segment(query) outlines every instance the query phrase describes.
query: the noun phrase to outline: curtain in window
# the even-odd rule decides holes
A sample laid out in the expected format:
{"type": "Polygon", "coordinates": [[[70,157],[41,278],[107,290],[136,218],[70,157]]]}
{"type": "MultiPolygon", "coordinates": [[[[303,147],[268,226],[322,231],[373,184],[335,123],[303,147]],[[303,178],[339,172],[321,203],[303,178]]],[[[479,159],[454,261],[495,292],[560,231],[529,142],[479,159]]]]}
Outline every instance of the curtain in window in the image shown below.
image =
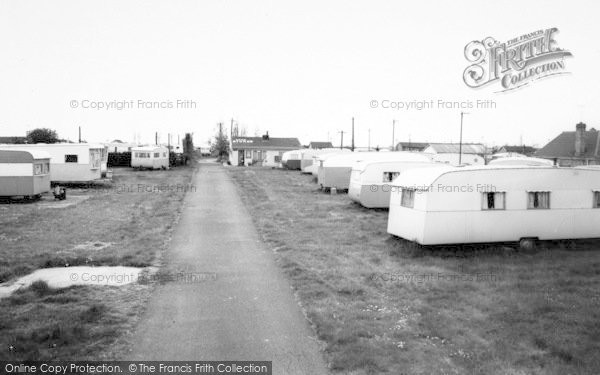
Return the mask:
{"type": "Polygon", "coordinates": [[[538,193],[539,198],[539,208],[549,208],[550,206],[549,202],[550,194],[549,192],[540,192],[542,193],[538,193]]]}
{"type": "Polygon", "coordinates": [[[411,208],[415,207],[414,206],[414,190],[410,189],[402,189],[401,206],[411,208]]]}
{"type": "Polygon", "coordinates": [[[495,208],[498,209],[505,209],[505,194],[504,192],[500,192],[498,193],[494,193],[495,204],[495,208]]]}

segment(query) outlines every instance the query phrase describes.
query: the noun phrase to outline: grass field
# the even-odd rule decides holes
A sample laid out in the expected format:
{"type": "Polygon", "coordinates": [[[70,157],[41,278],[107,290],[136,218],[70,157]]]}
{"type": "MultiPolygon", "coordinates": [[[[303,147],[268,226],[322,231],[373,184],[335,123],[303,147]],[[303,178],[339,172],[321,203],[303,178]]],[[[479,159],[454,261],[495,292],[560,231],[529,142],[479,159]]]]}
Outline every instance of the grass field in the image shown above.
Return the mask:
{"type": "MultiPolygon", "coordinates": [[[[61,203],[43,202],[0,205],[0,282],[10,282],[39,268],[74,266],[78,265],[109,266],[121,265],[141,267],[160,264],[160,255],[170,239],[170,233],[178,218],[186,188],[191,189],[192,168],[177,168],[166,171],[134,171],[129,168],[115,169],[113,183],[90,187],[68,188],[66,204],[77,203],[60,208],[61,203]]],[[[103,287],[80,286],[56,290],[51,289],[42,281],[0,300],[0,360],[51,359],[113,359],[122,356],[127,345],[127,335],[138,321],[153,284],[134,284],[116,287],[103,287]]]]}
{"type": "Polygon", "coordinates": [[[447,248],[427,249],[391,236],[386,232],[387,210],[368,210],[354,203],[345,195],[329,195],[318,190],[312,176],[302,175],[298,172],[255,168],[229,168],[230,173],[262,237],[277,255],[278,262],[291,281],[299,299],[320,340],[324,342],[327,360],[334,372],[359,374],[599,374],[600,368],[600,241],[543,243],[533,250],[523,251],[514,246],[480,246],[474,249],[447,248]]]}

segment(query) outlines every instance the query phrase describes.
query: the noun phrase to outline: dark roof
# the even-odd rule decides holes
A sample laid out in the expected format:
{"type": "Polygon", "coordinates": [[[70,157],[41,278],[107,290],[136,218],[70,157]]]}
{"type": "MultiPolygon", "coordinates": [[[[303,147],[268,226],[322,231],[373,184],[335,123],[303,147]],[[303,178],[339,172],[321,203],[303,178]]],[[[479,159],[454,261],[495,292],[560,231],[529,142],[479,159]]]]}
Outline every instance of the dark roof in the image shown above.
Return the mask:
{"type": "Polygon", "coordinates": [[[505,152],[514,153],[529,154],[534,153],[537,149],[537,148],[530,146],[510,146],[506,145],[499,148],[504,150],[505,152]]]}
{"type": "Polygon", "coordinates": [[[596,148],[600,146],[598,143],[598,139],[600,132],[592,129],[584,132],[585,153],[580,156],[575,156],[575,131],[571,131],[563,132],[545,146],[536,152],[535,155],[538,156],[550,158],[575,158],[573,157],[582,158],[595,158],[596,148]]]}
{"type": "Polygon", "coordinates": [[[27,138],[26,137],[16,136],[3,136],[5,137],[0,137],[0,144],[22,144],[26,143],[27,138]]]}
{"type": "Polygon", "coordinates": [[[423,149],[429,146],[429,143],[423,142],[400,142],[396,145],[396,149],[399,149],[400,147],[405,148],[418,148],[423,149]]]}
{"type": "Polygon", "coordinates": [[[480,144],[465,144],[459,145],[461,144],[439,143],[430,143],[431,148],[438,153],[459,153],[460,150],[464,154],[484,154],[486,150],[484,145],[480,144]]]}
{"type": "Polygon", "coordinates": [[[309,148],[314,149],[320,149],[329,148],[333,148],[333,146],[331,142],[310,142],[309,144],[309,148]]]}
{"type": "Polygon", "coordinates": [[[232,140],[232,146],[233,150],[241,149],[284,150],[292,150],[301,148],[301,144],[297,138],[275,138],[271,137],[267,138],[261,137],[234,137],[232,140]]]}

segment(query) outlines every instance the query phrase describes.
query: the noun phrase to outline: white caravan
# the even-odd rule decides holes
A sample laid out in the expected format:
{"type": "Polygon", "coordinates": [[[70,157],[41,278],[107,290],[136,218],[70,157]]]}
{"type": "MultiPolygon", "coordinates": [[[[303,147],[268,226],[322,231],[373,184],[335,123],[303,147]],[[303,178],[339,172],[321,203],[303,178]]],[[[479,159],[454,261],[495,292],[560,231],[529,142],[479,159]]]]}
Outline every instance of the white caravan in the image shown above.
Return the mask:
{"type": "Polygon", "coordinates": [[[391,195],[387,229],[389,233],[424,245],[503,242],[509,242],[530,239],[550,240],[600,237],[600,170],[535,166],[471,166],[447,169],[439,168],[413,169],[405,172],[394,181],[395,192],[391,195]]]}
{"type": "Polygon", "coordinates": [[[356,162],[363,161],[399,161],[410,160],[411,155],[415,155],[413,160],[431,160],[429,156],[421,153],[403,152],[351,152],[353,153],[335,155],[324,160],[319,168],[318,175],[318,184],[324,189],[336,188],[338,190],[347,190],[349,187],[352,168],[356,162]]]}
{"type": "Polygon", "coordinates": [[[44,151],[50,155],[50,180],[53,182],[61,182],[65,183],[70,182],[78,183],[85,182],[90,182],[101,178],[101,172],[103,164],[107,155],[105,147],[99,144],[75,143],[67,143],[45,144],[28,144],[0,145],[0,149],[17,149],[37,151],[44,151]]]}
{"type": "Polygon", "coordinates": [[[406,160],[400,161],[367,161],[355,163],[352,169],[348,194],[351,199],[368,208],[388,208],[390,200],[390,193],[392,189],[393,180],[406,171],[413,168],[424,168],[439,167],[440,164],[434,163],[424,155],[406,153],[406,160]]]}
{"type": "Polygon", "coordinates": [[[131,151],[132,154],[131,159],[131,167],[136,168],[159,169],[169,169],[169,152],[167,147],[159,146],[144,146],[142,147],[133,147],[131,151]]]}

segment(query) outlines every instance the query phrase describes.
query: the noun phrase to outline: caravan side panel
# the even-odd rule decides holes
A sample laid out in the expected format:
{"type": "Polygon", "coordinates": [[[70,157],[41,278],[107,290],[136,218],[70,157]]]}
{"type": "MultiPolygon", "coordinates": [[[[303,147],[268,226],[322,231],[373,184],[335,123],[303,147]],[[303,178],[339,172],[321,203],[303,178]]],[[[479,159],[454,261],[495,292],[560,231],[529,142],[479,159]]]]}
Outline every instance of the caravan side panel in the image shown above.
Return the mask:
{"type": "MultiPolygon", "coordinates": [[[[390,202],[388,218],[388,225],[387,229],[388,233],[419,243],[423,243],[426,220],[426,212],[420,209],[411,209],[401,206],[401,193],[396,192],[390,195],[390,202]]],[[[418,194],[415,198],[415,204],[416,206],[419,199],[418,194]]]]}

